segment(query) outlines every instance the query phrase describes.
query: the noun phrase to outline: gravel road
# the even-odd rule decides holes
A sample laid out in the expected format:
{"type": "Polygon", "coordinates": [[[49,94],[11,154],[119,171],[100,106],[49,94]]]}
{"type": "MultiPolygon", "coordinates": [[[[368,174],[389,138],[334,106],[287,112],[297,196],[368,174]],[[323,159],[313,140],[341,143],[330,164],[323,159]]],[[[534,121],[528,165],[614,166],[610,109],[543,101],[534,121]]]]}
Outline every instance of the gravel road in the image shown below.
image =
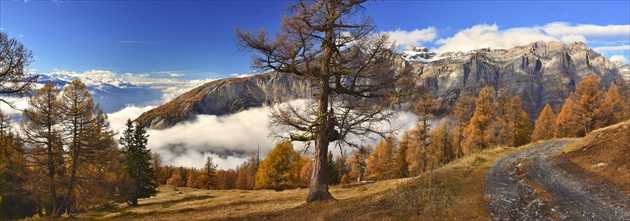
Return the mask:
{"type": "Polygon", "coordinates": [[[569,141],[553,141],[531,147],[525,150],[507,155],[497,160],[488,171],[484,192],[488,199],[487,207],[493,219],[498,220],[630,220],[630,195],[619,193],[612,184],[596,183],[576,174],[572,171],[549,161],[549,157],[559,153],[569,141]]]}

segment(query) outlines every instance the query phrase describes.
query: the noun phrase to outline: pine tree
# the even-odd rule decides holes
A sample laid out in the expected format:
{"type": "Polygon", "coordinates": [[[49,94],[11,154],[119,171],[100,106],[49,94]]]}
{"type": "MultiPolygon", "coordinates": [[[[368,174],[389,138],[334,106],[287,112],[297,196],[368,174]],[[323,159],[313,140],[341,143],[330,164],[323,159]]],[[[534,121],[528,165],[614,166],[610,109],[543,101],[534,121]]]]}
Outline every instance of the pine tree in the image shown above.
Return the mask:
{"type": "Polygon", "coordinates": [[[326,166],[327,172],[326,171],[327,177],[327,184],[330,185],[339,184],[339,174],[337,170],[337,167],[334,160],[333,161],[333,156],[332,152],[329,151],[327,162],[327,168],[326,166]]]}
{"type": "Polygon", "coordinates": [[[126,172],[133,181],[134,187],[134,192],[127,197],[127,203],[131,206],[138,206],[138,198],[147,198],[153,196],[157,193],[156,189],[157,185],[155,178],[155,172],[152,165],[152,158],[150,150],[147,150],[148,137],[146,129],[140,123],[136,123],[135,126],[129,118],[126,124],[126,128],[123,133],[118,143],[122,146],[121,153],[123,156],[122,163],[126,172]]]}
{"type": "Polygon", "coordinates": [[[534,142],[540,140],[546,140],[554,138],[555,128],[556,116],[551,108],[549,104],[546,104],[541,113],[536,121],[534,130],[532,136],[531,141],[534,142]]]}

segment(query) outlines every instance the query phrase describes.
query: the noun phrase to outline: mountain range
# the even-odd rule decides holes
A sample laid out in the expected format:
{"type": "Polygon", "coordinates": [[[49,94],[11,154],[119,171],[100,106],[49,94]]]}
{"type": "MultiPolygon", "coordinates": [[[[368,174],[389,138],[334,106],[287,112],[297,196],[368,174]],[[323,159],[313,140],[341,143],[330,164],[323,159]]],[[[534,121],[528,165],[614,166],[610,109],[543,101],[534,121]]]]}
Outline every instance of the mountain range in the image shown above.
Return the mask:
{"type": "Polygon", "coordinates": [[[163,93],[161,90],[138,86],[118,78],[99,79],[82,76],[81,78],[64,74],[55,73],[51,74],[41,74],[38,83],[44,84],[50,82],[56,86],[62,88],[73,80],[78,79],[85,83],[87,88],[95,102],[99,104],[101,109],[107,113],[118,111],[129,105],[143,106],[150,105],[156,105],[156,101],[159,101],[163,93]]]}
{"type": "MultiPolygon", "coordinates": [[[[463,95],[475,96],[486,85],[494,86],[495,90],[504,90],[511,94],[521,96],[524,108],[529,115],[535,118],[547,102],[557,111],[582,79],[592,74],[599,78],[602,84],[608,87],[611,82],[617,82],[623,79],[630,82],[630,65],[618,65],[580,42],[567,44],[560,42],[544,42],[540,41],[528,45],[505,49],[484,49],[462,52],[434,53],[425,48],[414,48],[401,52],[397,58],[398,66],[412,68],[416,78],[415,84],[425,86],[433,94],[437,96],[440,106],[438,114],[443,115],[449,112],[458,98],[463,95]]],[[[198,115],[226,115],[250,108],[263,106],[303,98],[310,98],[313,94],[306,82],[286,73],[271,72],[242,78],[222,79],[206,83],[187,92],[167,103],[144,113],[138,119],[151,129],[163,129],[171,127],[179,122],[193,119],[198,115]]]]}

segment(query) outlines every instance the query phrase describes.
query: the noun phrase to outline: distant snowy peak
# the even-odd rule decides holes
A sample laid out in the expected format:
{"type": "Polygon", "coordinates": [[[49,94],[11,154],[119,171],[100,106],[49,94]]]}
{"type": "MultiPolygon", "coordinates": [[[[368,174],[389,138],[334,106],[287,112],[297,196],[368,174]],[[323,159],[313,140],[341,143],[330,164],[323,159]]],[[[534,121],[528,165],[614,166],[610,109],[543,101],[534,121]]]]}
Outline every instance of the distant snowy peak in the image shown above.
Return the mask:
{"type": "Polygon", "coordinates": [[[86,86],[95,102],[99,103],[101,108],[107,113],[110,113],[118,111],[127,106],[132,105],[138,106],[155,105],[159,104],[163,93],[160,89],[154,89],[149,87],[137,86],[120,78],[109,77],[107,76],[104,77],[84,76],[77,74],[52,73],[48,74],[42,74],[38,83],[41,85],[50,82],[59,88],[63,88],[75,79],[82,81],[86,86]]]}
{"type": "Polygon", "coordinates": [[[476,53],[477,51],[473,50],[468,52],[448,52],[440,54],[435,52],[431,52],[425,47],[417,47],[407,47],[400,55],[405,61],[412,62],[421,62],[425,64],[429,64],[433,62],[448,58],[462,57],[463,56],[476,53]]]}
{"type": "Polygon", "coordinates": [[[52,82],[56,84],[63,84],[71,82],[76,79],[81,81],[88,86],[96,87],[100,88],[106,85],[114,86],[120,88],[134,87],[136,86],[120,78],[94,78],[87,76],[77,76],[60,73],[50,73],[48,74],[42,74],[40,77],[39,82],[44,83],[48,82],[52,82]]]}

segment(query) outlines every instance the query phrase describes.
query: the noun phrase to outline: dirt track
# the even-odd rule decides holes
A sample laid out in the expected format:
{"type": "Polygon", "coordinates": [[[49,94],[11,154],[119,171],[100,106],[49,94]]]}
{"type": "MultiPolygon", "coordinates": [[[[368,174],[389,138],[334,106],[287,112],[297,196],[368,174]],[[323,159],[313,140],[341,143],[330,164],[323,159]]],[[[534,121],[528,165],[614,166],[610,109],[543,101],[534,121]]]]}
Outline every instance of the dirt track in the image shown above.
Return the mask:
{"type": "Polygon", "coordinates": [[[498,220],[530,220],[534,219],[545,220],[630,220],[630,195],[618,193],[612,185],[604,183],[594,183],[558,164],[549,162],[549,158],[557,154],[567,144],[572,141],[552,141],[529,148],[525,150],[507,155],[496,161],[488,171],[484,192],[489,201],[487,207],[493,219],[498,220]]]}

